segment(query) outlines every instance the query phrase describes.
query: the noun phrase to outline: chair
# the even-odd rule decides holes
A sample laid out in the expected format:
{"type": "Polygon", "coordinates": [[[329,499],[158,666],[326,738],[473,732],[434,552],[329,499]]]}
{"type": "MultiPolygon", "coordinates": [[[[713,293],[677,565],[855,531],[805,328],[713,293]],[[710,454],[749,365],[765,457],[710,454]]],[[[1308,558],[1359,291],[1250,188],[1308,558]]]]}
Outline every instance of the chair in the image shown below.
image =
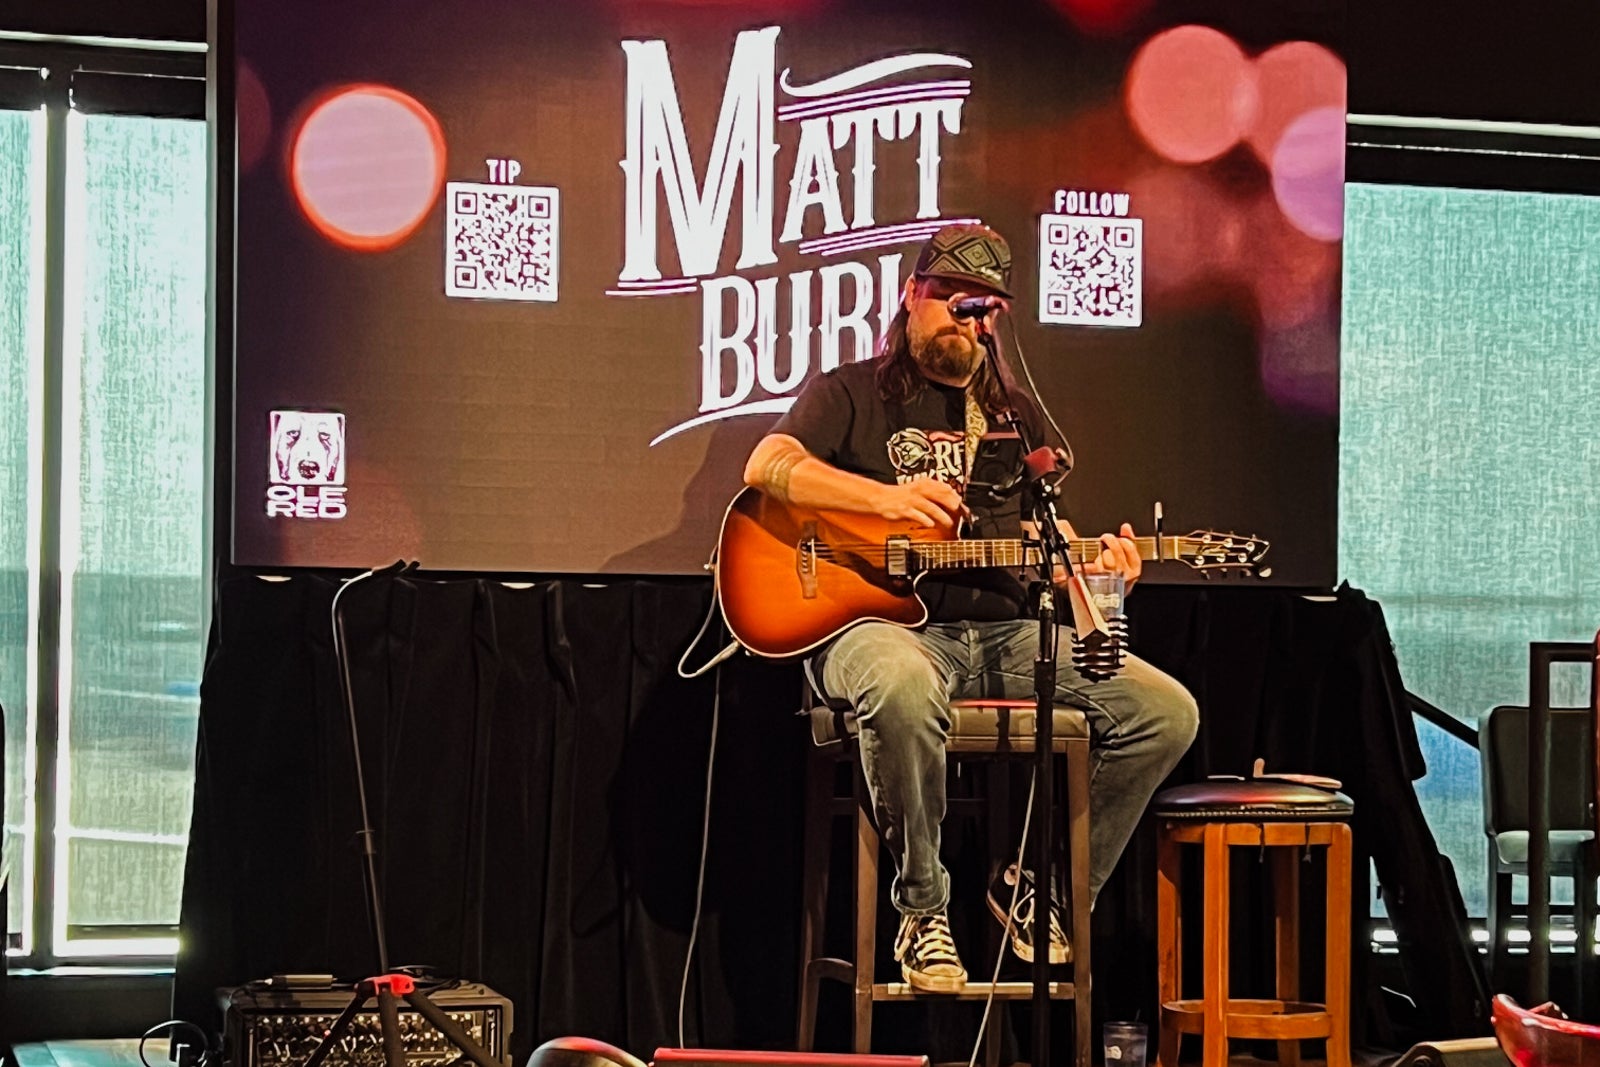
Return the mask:
{"type": "MultiPolygon", "coordinates": [[[[853,1050],[863,1055],[871,1050],[872,1008],[878,1002],[947,997],[981,1001],[993,990],[996,1001],[1032,998],[1032,982],[976,980],[992,967],[968,967],[971,977],[960,994],[920,994],[901,981],[876,981],[880,843],[860,769],[852,712],[826,707],[810,708],[814,745],[808,764],[804,840],[804,872],[798,1048],[803,1053],[813,1049],[818,995],[823,978],[845,982],[853,989],[853,1050]],[[854,957],[851,961],[821,956],[829,879],[830,831],[834,817],[853,817],[855,836],[855,916],[854,957]],[[835,769],[840,761],[850,761],[852,788],[842,795],[837,790],[835,769]]],[[[1069,937],[1073,950],[1072,981],[1051,981],[1051,999],[1074,999],[1074,1058],[1076,1067],[1090,1067],[1090,944],[1088,828],[1089,728],[1082,711],[1057,707],[1053,723],[1055,751],[1064,757],[1067,822],[1069,937]]],[[[1032,755],[1036,713],[1032,700],[953,700],[946,749],[952,765],[966,758],[1004,759],[1032,755]]],[[[991,850],[1004,847],[1009,824],[1003,806],[989,802],[987,816],[991,850]]],[[[1000,1027],[992,1021],[987,1032],[986,1062],[992,1067],[998,1063],[1000,1027]]],[[[997,951],[1010,951],[997,939],[997,951]]]]}
{"type": "Polygon", "coordinates": [[[1182,1033],[1202,1035],[1204,1067],[1227,1067],[1230,1037],[1277,1040],[1279,1064],[1298,1067],[1300,1040],[1326,1037],[1328,1067],[1350,1067],[1349,1025],[1352,846],[1348,824],[1354,806],[1344,794],[1305,785],[1260,779],[1247,781],[1209,781],[1166,789],[1154,797],[1151,805],[1158,819],[1158,977],[1160,993],[1159,1058],[1160,1067],[1177,1067],[1182,1033]],[[1230,849],[1237,846],[1271,857],[1276,948],[1276,1000],[1234,999],[1229,980],[1230,849]],[[1299,861],[1313,847],[1327,848],[1324,1003],[1300,1000],[1299,965],[1300,922],[1299,861]],[[1203,847],[1203,988],[1201,999],[1182,998],[1181,844],[1203,847]]]}
{"type": "Polygon", "coordinates": [[[1523,1009],[1506,994],[1494,997],[1492,1014],[1495,1035],[1505,1056],[1515,1067],[1600,1067],[1600,1027],[1567,1019],[1554,1004],[1544,1004],[1532,1009],[1523,1009]]]}
{"type": "MultiPolygon", "coordinates": [[[[1512,876],[1529,874],[1528,708],[1502,705],[1491,710],[1479,726],[1479,745],[1482,774],[1484,830],[1488,838],[1487,860],[1489,885],[1488,925],[1491,986],[1506,988],[1511,945],[1508,936],[1513,914],[1512,876]]],[[[1596,881],[1600,868],[1596,861],[1593,713],[1587,708],[1552,709],[1550,720],[1551,758],[1548,781],[1557,786],[1549,791],[1549,873],[1574,879],[1574,926],[1581,944],[1594,945],[1597,906],[1596,881]]]]}

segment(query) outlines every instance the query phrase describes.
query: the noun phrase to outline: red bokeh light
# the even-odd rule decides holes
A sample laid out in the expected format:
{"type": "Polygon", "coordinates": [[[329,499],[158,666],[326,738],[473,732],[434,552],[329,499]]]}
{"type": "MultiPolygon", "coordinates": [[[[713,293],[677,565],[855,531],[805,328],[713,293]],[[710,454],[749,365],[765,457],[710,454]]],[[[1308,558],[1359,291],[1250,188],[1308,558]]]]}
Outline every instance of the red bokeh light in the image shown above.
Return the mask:
{"type": "Polygon", "coordinates": [[[365,252],[392,248],[416,230],[433,205],[444,180],[445,146],[439,123],[425,107],[409,95],[386,86],[360,85],[341,89],[313,107],[295,135],[290,162],[291,183],[302,210],[317,229],[336,243],[365,252]]]}
{"type": "Polygon", "coordinates": [[[1217,158],[1235,145],[1253,124],[1259,104],[1254,65],[1236,42],[1221,32],[1207,27],[1187,25],[1164,31],[1145,42],[1130,64],[1125,83],[1125,102],[1129,117],[1138,133],[1155,152],[1178,163],[1198,163],[1217,158]]]}
{"type": "Polygon", "coordinates": [[[241,59],[236,70],[235,103],[236,125],[236,157],[239,173],[248,173],[257,165],[266,153],[271,137],[272,118],[270,100],[262,83],[249,63],[241,59]]]}
{"type": "Polygon", "coordinates": [[[1297,118],[1311,109],[1334,108],[1343,113],[1346,108],[1347,75],[1344,61],[1325,47],[1306,41],[1293,41],[1270,48],[1256,59],[1256,72],[1259,94],[1259,105],[1254,122],[1246,135],[1248,143],[1264,163],[1270,163],[1283,131],[1297,118]]]}
{"type": "Polygon", "coordinates": [[[1214,293],[1216,285],[1231,286],[1247,237],[1245,216],[1250,202],[1231,194],[1204,171],[1160,165],[1136,177],[1127,187],[1131,198],[1144,222],[1144,273],[1151,300],[1174,297],[1186,290],[1214,293]]]}
{"type": "Polygon", "coordinates": [[[1152,0],[1053,0],[1054,4],[1077,28],[1085,33],[1098,36],[1110,36],[1128,30],[1151,5],[1152,0]]]}
{"type": "Polygon", "coordinates": [[[1263,196],[1244,219],[1247,250],[1239,262],[1255,294],[1259,319],[1264,327],[1274,331],[1297,327],[1317,317],[1332,314],[1337,307],[1342,256],[1341,246],[1306,235],[1284,216],[1272,198],[1263,196]]]}

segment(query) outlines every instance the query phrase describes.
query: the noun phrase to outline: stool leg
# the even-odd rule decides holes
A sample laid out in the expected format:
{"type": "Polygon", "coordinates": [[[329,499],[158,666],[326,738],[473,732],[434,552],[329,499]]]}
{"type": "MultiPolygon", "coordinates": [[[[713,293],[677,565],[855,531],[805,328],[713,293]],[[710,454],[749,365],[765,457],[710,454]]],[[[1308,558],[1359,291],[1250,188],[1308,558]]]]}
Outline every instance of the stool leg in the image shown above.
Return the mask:
{"type": "Polygon", "coordinates": [[[1204,974],[1203,1067],[1228,1067],[1227,1017],[1229,994],[1229,901],[1230,897],[1229,850],[1225,835],[1227,827],[1224,823],[1207,824],[1204,834],[1204,907],[1203,966],[1204,974]]]}
{"type": "Polygon", "coordinates": [[[1157,860],[1158,960],[1159,989],[1158,1004],[1159,1036],[1157,1067],[1178,1067],[1182,1036],[1173,1017],[1165,1010],[1165,1005],[1181,997],[1182,954],[1181,900],[1181,851],[1179,845],[1170,835],[1164,823],[1158,830],[1157,860]]]}
{"type": "Polygon", "coordinates": [[[878,896],[879,841],[865,805],[865,786],[858,769],[856,780],[857,803],[856,910],[854,977],[854,1052],[861,1054],[870,1052],[875,964],[876,907],[878,896]]]}
{"type": "Polygon", "coordinates": [[[1327,1041],[1327,1067],[1350,1067],[1350,1047],[1349,1036],[1351,944],[1352,842],[1349,826],[1341,823],[1334,826],[1327,858],[1327,896],[1325,1001],[1330,1020],[1330,1035],[1327,1041]]]}
{"type": "Polygon", "coordinates": [[[801,929],[799,1003],[796,1046],[799,1051],[808,1052],[814,1048],[816,1013],[820,981],[811,962],[820,956],[826,908],[829,869],[834,761],[814,746],[807,759],[804,828],[802,924],[801,929]]]}
{"type": "MultiPolygon", "coordinates": [[[[1271,848],[1276,956],[1276,998],[1282,1001],[1298,1001],[1300,997],[1299,972],[1300,886],[1299,871],[1300,849],[1292,847],[1271,848]]],[[[1296,1040],[1278,1040],[1278,1063],[1284,1067],[1298,1067],[1300,1060],[1300,1041],[1296,1040]]]]}
{"type": "Polygon", "coordinates": [[[1074,1012],[1074,1043],[1077,1067],[1091,1067],[1093,1053],[1092,1032],[1091,901],[1089,889],[1090,861],[1089,846],[1091,813],[1089,795],[1089,743],[1075,740],[1067,745],[1067,793],[1071,934],[1073,954],[1074,1012]]]}
{"type": "Polygon", "coordinates": [[[1487,923],[1489,939],[1488,950],[1490,989],[1501,990],[1509,987],[1509,948],[1508,931],[1512,916],[1512,875],[1500,873],[1497,857],[1498,843],[1491,837],[1488,842],[1488,908],[1487,923]]]}
{"type": "Polygon", "coordinates": [[[1590,1002],[1594,999],[1594,927],[1596,908],[1595,896],[1596,882],[1591,847],[1586,846],[1578,857],[1574,879],[1575,928],[1577,935],[1575,954],[1576,980],[1574,1003],[1578,1005],[1576,1018],[1593,1018],[1590,1002]]]}

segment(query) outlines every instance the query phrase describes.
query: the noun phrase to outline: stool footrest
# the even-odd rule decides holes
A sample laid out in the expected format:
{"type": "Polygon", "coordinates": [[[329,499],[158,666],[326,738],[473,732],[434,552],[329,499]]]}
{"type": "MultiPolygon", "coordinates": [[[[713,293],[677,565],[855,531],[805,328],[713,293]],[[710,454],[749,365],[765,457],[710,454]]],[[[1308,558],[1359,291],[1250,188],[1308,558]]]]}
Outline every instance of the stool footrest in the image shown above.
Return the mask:
{"type": "MultiPolygon", "coordinates": [[[[1330,1016],[1323,1003],[1229,998],[1226,1007],[1226,1037],[1289,1040],[1329,1037],[1331,1032],[1330,1016]]],[[[1205,1005],[1202,999],[1168,1001],[1161,1006],[1163,1023],[1172,1023],[1180,1033],[1199,1034],[1204,1033],[1205,1005]]]]}
{"type": "MultiPolygon", "coordinates": [[[[1032,998],[1033,987],[1031,982],[976,982],[968,981],[960,993],[927,993],[914,990],[907,982],[875,983],[872,988],[872,1000],[877,1001],[903,1001],[937,999],[974,1000],[987,1000],[992,986],[995,1000],[1020,1000],[1032,998]]],[[[1051,999],[1071,1000],[1076,996],[1075,984],[1070,982],[1051,982],[1049,987],[1051,999]]]]}

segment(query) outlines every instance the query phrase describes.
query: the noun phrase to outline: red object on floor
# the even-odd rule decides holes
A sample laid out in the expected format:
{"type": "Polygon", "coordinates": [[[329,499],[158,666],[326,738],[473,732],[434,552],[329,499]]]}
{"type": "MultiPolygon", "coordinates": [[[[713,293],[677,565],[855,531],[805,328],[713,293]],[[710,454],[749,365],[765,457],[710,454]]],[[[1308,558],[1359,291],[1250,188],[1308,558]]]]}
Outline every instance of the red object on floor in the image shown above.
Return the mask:
{"type": "Polygon", "coordinates": [[[1567,1018],[1551,1003],[1527,1010],[1519,1006],[1507,995],[1501,994],[1494,997],[1492,1012],[1494,1030],[1502,1051],[1516,1067],[1600,1067],[1600,1026],[1575,1021],[1567,1018]]]}

